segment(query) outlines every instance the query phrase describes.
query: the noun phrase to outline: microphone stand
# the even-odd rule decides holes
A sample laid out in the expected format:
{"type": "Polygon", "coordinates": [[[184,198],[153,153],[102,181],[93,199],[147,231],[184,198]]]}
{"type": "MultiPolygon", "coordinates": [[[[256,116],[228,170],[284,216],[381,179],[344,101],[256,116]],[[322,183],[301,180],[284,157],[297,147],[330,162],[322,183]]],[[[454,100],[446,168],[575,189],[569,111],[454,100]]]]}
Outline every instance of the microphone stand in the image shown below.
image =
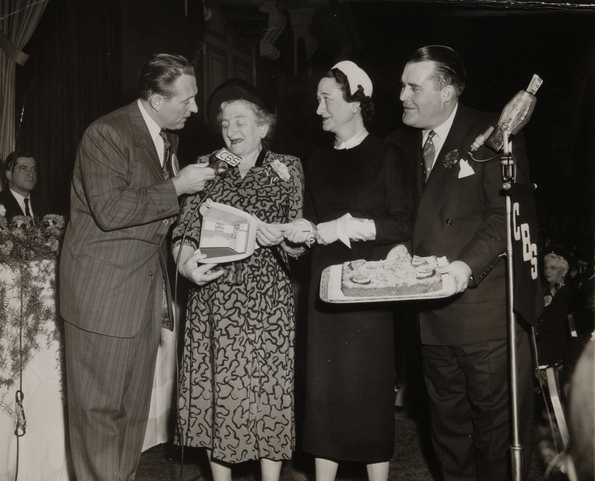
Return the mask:
{"type": "Polygon", "coordinates": [[[516,320],[514,310],[514,274],[512,228],[512,207],[511,190],[516,178],[516,169],[512,152],[512,144],[510,140],[510,132],[506,129],[504,136],[503,153],[501,157],[502,187],[506,199],[506,242],[507,278],[507,295],[508,338],[510,373],[510,385],[512,420],[512,441],[510,446],[512,481],[521,481],[522,465],[522,447],[519,434],[519,418],[517,372],[517,363],[516,320]]]}

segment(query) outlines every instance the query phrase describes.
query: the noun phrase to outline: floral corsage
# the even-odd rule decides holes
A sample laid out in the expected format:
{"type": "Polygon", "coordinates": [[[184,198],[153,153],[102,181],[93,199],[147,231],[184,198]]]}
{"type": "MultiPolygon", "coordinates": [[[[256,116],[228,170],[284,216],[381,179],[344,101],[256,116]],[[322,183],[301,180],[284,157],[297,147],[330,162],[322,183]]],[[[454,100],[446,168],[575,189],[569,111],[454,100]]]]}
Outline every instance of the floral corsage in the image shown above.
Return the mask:
{"type": "Polygon", "coordinates": [[[271,169],[276,173],[278,177],[284,181],[288,181],[291,177],[288,167],[278,159],[274,159],[270,164],[271,169]]]}
{"type": "Polygon", "coordinates": [[[446,153],[445,157],[444,157],[442,162],[444,167],[448,169],[452,168],[459,162],[462,157],[460,153],[459,149],[455,148],[446,153]]]}

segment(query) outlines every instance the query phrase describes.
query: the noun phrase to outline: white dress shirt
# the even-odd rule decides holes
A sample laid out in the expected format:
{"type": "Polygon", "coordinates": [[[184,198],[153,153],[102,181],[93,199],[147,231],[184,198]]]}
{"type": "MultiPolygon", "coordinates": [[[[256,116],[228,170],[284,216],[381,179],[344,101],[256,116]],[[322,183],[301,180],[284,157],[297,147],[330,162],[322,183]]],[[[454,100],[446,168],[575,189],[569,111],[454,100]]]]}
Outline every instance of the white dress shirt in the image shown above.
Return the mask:
{"type": "Polygon", "coordinates": [[[17,201],[23,213],[23,216],[26,211],[24,199],[28,197],[29,203],[29,210],[32,217],[34,217],[34,211],[32,205],[30,196],[24,196],[21,194],[11,189],[10,190],[10,191],[17,201]]]}
{"type": "Polygon", "coordinates": [[[434,168],[435,161],[439,154],[443,146],[454,121],[454,118],[458,109],[458,102],[455,107],[447,119],[443,123],[436,127],[432,129],[422,130],[422,149],[428,136],[429,132],[433,130],[435,134],[432,140],[435,148],[435,153],[430,170],[434,168]]]}

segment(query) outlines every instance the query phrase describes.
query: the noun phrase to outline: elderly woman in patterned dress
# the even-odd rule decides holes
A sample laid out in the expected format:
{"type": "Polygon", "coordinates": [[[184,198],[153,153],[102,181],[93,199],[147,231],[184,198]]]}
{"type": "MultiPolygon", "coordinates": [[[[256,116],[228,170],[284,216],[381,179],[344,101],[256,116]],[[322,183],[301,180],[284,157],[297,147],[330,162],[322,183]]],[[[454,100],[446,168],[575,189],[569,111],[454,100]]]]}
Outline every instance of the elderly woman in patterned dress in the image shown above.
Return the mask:
{"type": "Polygon", "coordinates": [[[181,390],[178,402],[181,432],[178,441],[181,445],[207,448],[214,481],[231,481],[231,464],[259,459],[263,481],[278,481],[282,460],[290,459],[295,444],[293,380],[294,354],[294,301],[292,284],[288,274],[288,256],[298,255],[300,251],[283,240],[282,225],[302,216],[303,184],[302,166],[298,158],[273,152],[267,149],[265,140],[270,135],[275,119],[249,84],[234,79],[220,86],[212,97],[219,107],[217,118],[226,148],[241,158],[238,166],[230,169],[206,186],[205,191],[210,199],[251,213],[260,220],[257,233],[258,249],[250,257],[206,271],[197,265],[197,253],[201,221],[199,208],[205,194],[190,197],[184,205],[178,224],[173,233],[173,257],[179,256],[179,272],[197,285],[191,289],[187,303],[181,390]]]}

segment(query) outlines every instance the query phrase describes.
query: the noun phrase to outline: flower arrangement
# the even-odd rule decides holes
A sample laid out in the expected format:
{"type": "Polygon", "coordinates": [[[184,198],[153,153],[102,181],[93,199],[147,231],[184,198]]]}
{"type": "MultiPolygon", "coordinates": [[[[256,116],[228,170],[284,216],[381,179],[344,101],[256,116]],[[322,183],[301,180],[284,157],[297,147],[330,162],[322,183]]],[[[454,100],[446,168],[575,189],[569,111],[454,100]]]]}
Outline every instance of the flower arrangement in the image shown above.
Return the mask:
{"type": "Polygon", "coordinates": [[[36,223],[32,217],[22,216],[14,216],[9,222],[5,216],[6,210],[0,203],[0,263],[13,264],[26,261],[53,259],[58,255],[61,239],[64,231],[65,223],[63,216],[54,214],[47,214],[36,223]]]}
{"type": "Polygon", "coordinates": [[[19,372],[32,358],[38,350],[53,343],[59,343],[60,332],[55,323],[55,260],[58,254],[65,225],[64,219],[61,215],[49,214],[37,220],[26,216],[15,216],[9,221],[6,217],[6,208],[0,203],[0,385],[0,409],[8,410],[7,390],[17,382],[19,372]]]}

